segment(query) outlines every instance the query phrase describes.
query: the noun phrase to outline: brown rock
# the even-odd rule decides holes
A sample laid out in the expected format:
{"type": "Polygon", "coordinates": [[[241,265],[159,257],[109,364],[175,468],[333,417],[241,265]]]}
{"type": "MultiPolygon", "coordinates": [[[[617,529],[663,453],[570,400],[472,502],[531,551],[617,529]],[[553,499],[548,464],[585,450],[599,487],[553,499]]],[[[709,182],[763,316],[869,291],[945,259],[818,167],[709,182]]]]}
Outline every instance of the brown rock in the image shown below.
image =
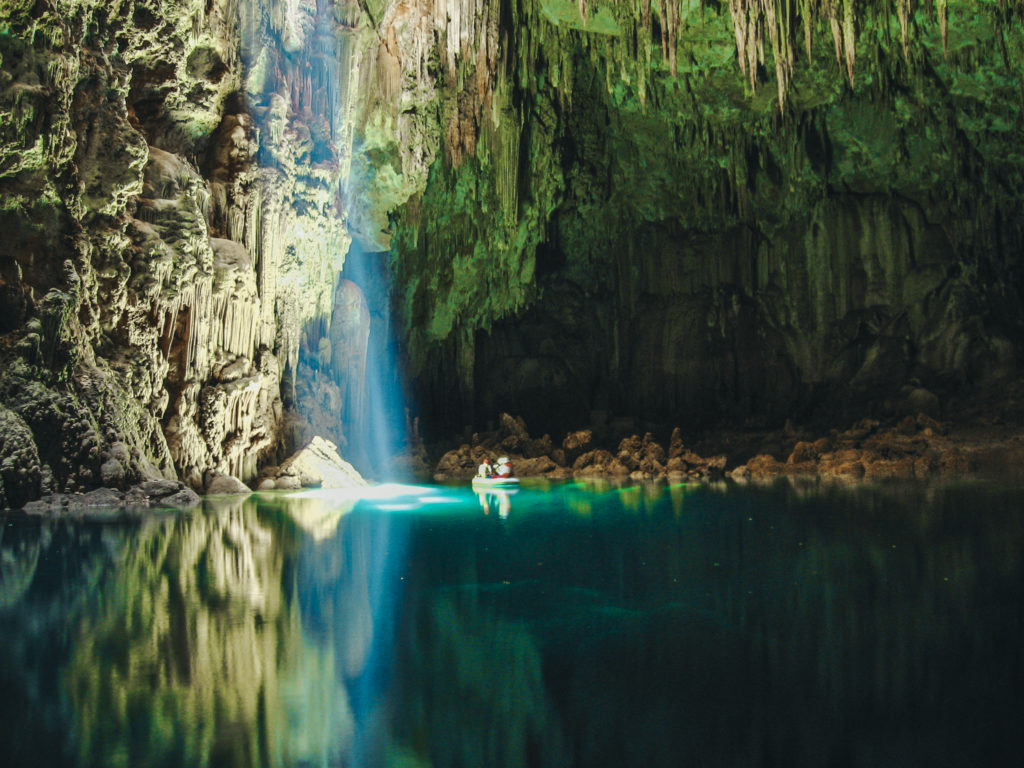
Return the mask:
{"type": "Polygon", "coordinates": [[[513,463],[516,476],[526,477],[544,475],[557,469],[558,465],[548,456],[540,456],[542,457],[516,459],[513,463]]]}
{"type": "Polygon", "coordinates": [[[819,474],[823,476],[850,477],[861,477],[864,473],[864,465],[862,461],[862,452],[856,449],[842,449],[836,451],[823,454],[819,457],[818,468],[819,474]]]}
{"type": "Polygon", "coordinates": [[[783,471],[783,465],[770,455],[766,454],[759,454],[748,461],[746,465],[750,475],[754,479],[761,479],[773,477],[780,475],[783,471]]]}
{"type": "Polygon", "coordinates": [[[910,456],[897,459],[879,459],[863,463],[864,477],[875,479],[888,478],[909,478],[915,476],[915,461],[910,456]]]}
{"type": "Polygon", "coordinates": [[[746,480],[750,478],[750,471],[746,465],[740,465],[731,470],[728,474],[733,480],[746,480]]]}
{"type": "Polygon", "coordinates": [[[834,446],[834,441],[832,437],[821,437],[813,442],[812,444],[817,455],[819,456],[832,450],[834,446]]]}
{"type": "Polygon", "coordinates": [[[930,429],[933,434],[940,435],[948,434],[948,426],[924,413],[919,413],[916,418],[918,428],[923,431],[930,429]]]}
{"type": "Polygon", "coordinates": [[[640,462],[640,453],[628,450],[620,450],[616,456],[617,460],[631,471],[637,468],[640,462]]]}
{"type": "Polygon", "coordinates": [[[796,443],[792,452],[787,459],[787,464],[792,465],[803,464],[809,462],[815,462],[818,457],[818,453],[813,444],[808,442],[801,441],[796,443]]]}
{"type": "Polygon", "coordinates": [[[620,453],[624,452],[636,455],[640,453],[643,447],[643,443],[639,437],[640,436],[634,434],[621,440],[618,447],[618,452],[620,453]]]}
{"type": "Polygon", "coordinates": [[[668,454],[668,458],[673,458],[681,455],[685,449],[682,438],[680,429],[677,427],[673,429],[670,439],[668,454]]]}
{"type": "Polygon", "coordinates": [[[575,468],[575,461],[583,454],[590,450],[593,442],[593,434],[590,429],[576,431],[568,434],[564,439],[562,445],[567,457],[567,462],[572,462],[575,468]]]}
{"type": "Polygon", "coordinates": [[[879,425],[877,420],[865,418],[858,422],[852,427],[839,435],[840,441],[847,443],[855,443],[867,437],[875,432],[879,425]]]}
{"type": "Polygon", "coordinates": [[[580,470],[593,465],[610,465],[615,458],[608,451],[601,449],[597,449],[588,451],[580,455],[573,463],[573,470],[580,470]]]}

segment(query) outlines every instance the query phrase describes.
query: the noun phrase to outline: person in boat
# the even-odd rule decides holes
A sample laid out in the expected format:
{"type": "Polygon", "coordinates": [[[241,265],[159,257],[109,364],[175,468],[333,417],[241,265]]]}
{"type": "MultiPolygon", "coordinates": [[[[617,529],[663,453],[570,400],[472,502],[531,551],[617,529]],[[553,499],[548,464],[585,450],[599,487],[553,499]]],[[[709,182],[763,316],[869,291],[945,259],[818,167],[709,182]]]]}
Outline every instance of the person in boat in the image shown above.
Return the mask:
{"type": "Polygon", "coordinates": [[[479,464],[477,475],[483,478],[489,478],[493,476],[493,468],[489,459],[490,458],[485,457],[480,465],[479,464]]]}
{"type": "Polygon", "coordinates": [[[498,478],[508,478],[512,477],[512,465],[507,457],[501,457],[497,460],[497,464],[495,473],[498,478]]]}

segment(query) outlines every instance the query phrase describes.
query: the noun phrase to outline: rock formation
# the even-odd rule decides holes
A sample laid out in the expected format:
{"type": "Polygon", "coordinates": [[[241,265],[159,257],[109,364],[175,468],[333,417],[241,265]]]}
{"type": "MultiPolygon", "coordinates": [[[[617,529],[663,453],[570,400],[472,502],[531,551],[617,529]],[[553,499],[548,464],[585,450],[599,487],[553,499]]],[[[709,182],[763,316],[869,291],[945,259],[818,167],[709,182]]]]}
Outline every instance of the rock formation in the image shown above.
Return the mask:
{"type": "Polygon", "coordinates": [[[280,380],[297,367],[301,329],[319,316],[328,316],[349,239],[344,222],[344,187],[351,155],[351,95],[338,97],[353,69],[342,7],[189,2],[154,3],[141,0],[99,7],[84,3],[17,3],[5,5],[0,106],[5,118],[0,150],[3,229],[10,237],[2,271],[4,360],[0,391],[6,433],[19,444],[4,447],[3,460],[12,467],[0,491],[0,505],[16,505],[41,494],[102,485],[123,488],[146,478],[179,477],[198,489],[209,471],[252,479],[259,463],[282,449],[280,380]]]}
{"type": "Polygon", "coordinates": [[[402,314],[428,433],[452,434],[507,409],[554,433],[587,422],[595,409],[670,424],[781,423],[789,416],[848,424],[873,407],[880,416],[905,386],[922,386],[948,399],[1003,386],[1020,378],[1023,171],[1020,151],[1021,5],[923,2],[587,3],[585,16],[573,3],[523,1],[510,7],[511,23],[498,22],[498,59],[492,68],[483,38],[467,30],[480,55],[457,79],[458,129],[450,130],[424,190],[396,212],[392,242],[402,314]]]}

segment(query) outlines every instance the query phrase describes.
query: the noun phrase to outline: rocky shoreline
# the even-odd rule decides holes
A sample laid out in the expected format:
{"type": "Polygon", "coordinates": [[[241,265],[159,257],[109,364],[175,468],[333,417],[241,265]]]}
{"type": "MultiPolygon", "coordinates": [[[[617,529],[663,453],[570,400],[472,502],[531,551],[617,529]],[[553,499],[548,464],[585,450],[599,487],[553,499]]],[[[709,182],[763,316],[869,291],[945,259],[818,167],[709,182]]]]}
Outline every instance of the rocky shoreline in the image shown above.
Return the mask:
{"type": "Polygon", "coordinates": [[[135,514],[151,510],[187,509],[198,505],[207,497],[247,495],[256,491],[279,490],[299,490],[305,488],[345,488],[364,487],[368,484],[351,465],[340,457],[334,444],[320,437],[315,437],[279,466],[268,466],[263,469],[251,488],[234,476],[211,472],[201,495],[181,481],[166,479],[150,479],[127,488],[101,487],[85,492],[49,494],[25,504],[19,510],[25,514],[58,517],[86,516],[92,519],[115,519],[125,514],[135,514]]]}
{"type": "Polygon", "coordinates": [[[32,515],[55,517],[86,516],[92,519],[109,517],[113,519],[126,514],[190,508],[200,504],[203,498],[183,483],[173,480],[160,479],[145,481],[126,490],[103,487],[84,493],[60,493],[48,495],[25,504],[20,511],[32,515]]]}
{"type": "MultiPolygon", "coordinates": [[[[685,444],[680,427],[674,428],[664,446],[649,432],[617,438],[606,428],[587,428],[569,432],[558,444],[547,434],[533,439],[523,419],[501,413],[497,430],[472,434],[471,440],[444,453],[431,472],[435,482],[465,481],[474,476],[482,459],[509,456],[517,477],[555,480],[606,479],[623,483],[731,481],[739,483],[771,483],[780,478],[861,481],[893,479],[939,479],[1019,476],[1024,463],[1024,427],[979,421],[964,423],[943,422],[922,413],[887,422],[866,418],[841,431],[834,429],[823,435],[787,426],[775,431],[726,430],[685,444]]],[[[295,490],[312,487],[348,487],[367,484],[328,441],[317,437],[280,466],[265,467],[251,488],[232,476],[212,474],[202,496],[179,480],[151,479],[125,489],[103,487],[82,493],[55,493],[27,503],[20,510],[30,515],[109,517],[197,506],[205,497],[268,490],[295,490]]],[[[428,468],[423,456],[416,466],[428,468]]]]}
{"type": "Polygon", "coordinates": [[[470,441],[443,454],[432,477],[439,482],[471,478],[484,457],[493,460],[501,454],[510,458],[517,476],[556,479],[605,477],[634,482],[661,480],[680,482],[730,478],[738,482],[764,482],[781,477],[834,478],[850,480],[899,479],[928,479],[1016,473],[1024,463],[1024,427],[987,424],[952,424],[921,414],[887,422],[866,418],[841,431],[835,429],[821,435],[787,426],[774,432],[732,431],[701,438],[686,446],[680,428],[675,428],[664,446],[648,432],[615,439],[592,428],[571,431],[557,445],[548,434],[532,439],[523,420],[502,413],[497,430],[474,434],[470,441]]]}

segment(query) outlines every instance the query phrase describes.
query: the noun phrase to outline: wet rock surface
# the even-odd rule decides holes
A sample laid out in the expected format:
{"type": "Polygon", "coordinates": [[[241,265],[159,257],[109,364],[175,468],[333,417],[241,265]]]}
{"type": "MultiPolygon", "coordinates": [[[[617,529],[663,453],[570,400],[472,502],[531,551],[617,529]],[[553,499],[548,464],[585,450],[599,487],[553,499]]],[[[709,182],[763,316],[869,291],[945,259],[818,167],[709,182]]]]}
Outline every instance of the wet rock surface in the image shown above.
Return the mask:
{"type": "Polygon", "coordinates": [[[102,487],[83,493],[60,493],[47,495],[25,504],[20,510],[25,514],[59,517],[81,517],[98,520],[115,520],[125,515],[140,514],[162,510],[187,509],[200,504],[201,497],[181,482],[169,480],[150,480],[131,487],[126,490],[102,487]]]}

